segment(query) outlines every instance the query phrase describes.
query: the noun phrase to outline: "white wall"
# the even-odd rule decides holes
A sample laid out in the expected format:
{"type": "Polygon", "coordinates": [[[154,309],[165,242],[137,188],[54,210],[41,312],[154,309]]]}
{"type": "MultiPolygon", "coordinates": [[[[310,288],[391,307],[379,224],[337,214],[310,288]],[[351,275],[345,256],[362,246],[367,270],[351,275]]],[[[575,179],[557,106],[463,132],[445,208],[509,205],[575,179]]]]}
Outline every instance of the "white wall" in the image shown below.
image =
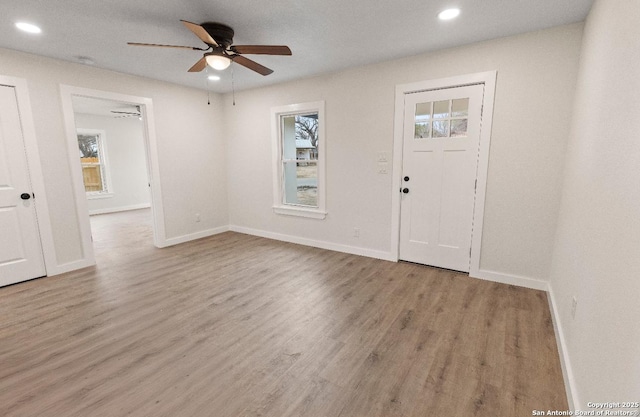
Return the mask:
{"type": "Polygon", "coordinates": [[[578,66],[582,23],[532,33],[495,40],[254,90],[236,93],[236,106],[231,106],[231,96],[225,96],[226,135],[228,139],[230,223],[238,228],[305,238],[320,242],[350,246],[381,253],[390,253],[391,242],[391,176],[377,174],[377,154],[382,151],[392,156],[395,85],[491,70],[498,70],[496,97],[491,145],[481,261],[481,269],[540,279],[548,279],[560,196],[559,180],[561,176],[578,66]],[[328,217],[324,220],[312,220],[273,214],[272,209],[270,107],[318,100],[326,101],[327,203],[328,217]],[[352,237],[354,227],[360,228],[360,238],[352,237]]]}
{"type": "Polygon", "coordinates": [[[207,103],[207,92],[81,65],[8,50],[0,49],[0,74],[27,79],[48,200],[58,264],[72,263],[83,257],[68,158],[66,136],[61,105],[60,84],[151,98],[154,104],[162,194],[164,200],[165,226],[167,239],[209,231],[228,224],[227,207],[226,149],[221,127],[221,98],[213,93],[210,107],[207,103]],[[194,220],[194,213],[201,213],[202,220],[198,224],[194,220]]]}
{"type": "Polygon", "coordinates": [[[551,275],[551,287],[570,364],[574,400],[577,408],[585,409],[588,401],[638,401],[640,392],[640,91],[640,5],[637,0],[597,0],[586,22],[570,141],[568,147],[564,187],[551,275]],[[575,295],[578,301],[574,320],[571,315],[571,299],[575,295]]]}
{"type": "Polygon", "coordinates": [[[108,198],[88,198],[89,213],[104,213],[142,207],[150,205],[150,194],[148,184],[147,163],[145,153],[143,122],[136,117],[128,118],[118,118],[75,113],[76,128],[104,130],[106,139],[104,145],[108,163],[108,173],[111,185],[108,198]]]}

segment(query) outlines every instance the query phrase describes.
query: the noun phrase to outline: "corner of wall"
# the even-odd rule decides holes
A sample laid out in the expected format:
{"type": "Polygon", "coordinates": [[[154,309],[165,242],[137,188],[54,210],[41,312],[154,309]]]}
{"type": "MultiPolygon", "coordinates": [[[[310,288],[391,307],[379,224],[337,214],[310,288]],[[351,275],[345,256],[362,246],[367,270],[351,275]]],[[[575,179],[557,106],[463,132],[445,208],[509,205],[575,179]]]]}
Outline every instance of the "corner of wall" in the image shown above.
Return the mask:
{"type": "Polygon", "coordinates": [[[575,381],[567,346],[567,342],[565,338],[554,292],[552,282],[549,282],[546,290],[555,334],[558,351],[562,369],[566,395],[568,404],[570,410],[575,410],[576,404],[580,404],[575,387],[575,381]]]}

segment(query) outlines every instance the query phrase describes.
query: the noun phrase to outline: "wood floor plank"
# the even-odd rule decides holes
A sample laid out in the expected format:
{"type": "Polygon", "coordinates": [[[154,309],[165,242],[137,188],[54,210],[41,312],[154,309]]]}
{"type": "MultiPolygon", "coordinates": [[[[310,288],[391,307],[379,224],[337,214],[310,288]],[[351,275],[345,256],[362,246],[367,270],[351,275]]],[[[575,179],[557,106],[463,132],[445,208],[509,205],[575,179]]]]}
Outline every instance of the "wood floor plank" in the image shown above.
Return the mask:
{"type": "Polygon", "coordinates": [[[239,416],[310,417],[527,416],[534,409],[566,409],[567,405],[551,317],[545,292],[471,279],[463,274],[413,264],[388,262],[229,232],[164,249],[153,248],[149,210],[94,216],[92,222],[97,266],[56,276],[0,288],[0,416],[239,416]]]}

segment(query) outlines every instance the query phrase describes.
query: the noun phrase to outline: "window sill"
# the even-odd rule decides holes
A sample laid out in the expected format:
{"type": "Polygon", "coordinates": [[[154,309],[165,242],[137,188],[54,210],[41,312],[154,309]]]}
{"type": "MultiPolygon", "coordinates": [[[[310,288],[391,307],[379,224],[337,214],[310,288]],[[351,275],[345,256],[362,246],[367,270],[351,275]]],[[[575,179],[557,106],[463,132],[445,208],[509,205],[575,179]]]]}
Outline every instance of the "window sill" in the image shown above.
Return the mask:
{"type": "Polygon", "coordinates": [[[276,214],[295,216],[308,218],[319,219],[321,220],[326,218],[327,212],[319,209],[313,209],[291,206],[274,206],[273,209],[276,214]]]}
{"type": "Polygon", "coordinates": [[[114,197],[114,194],[112,193],[87,193],[86,195],[88,199],[99,199],[110,198],[114,197]]]}

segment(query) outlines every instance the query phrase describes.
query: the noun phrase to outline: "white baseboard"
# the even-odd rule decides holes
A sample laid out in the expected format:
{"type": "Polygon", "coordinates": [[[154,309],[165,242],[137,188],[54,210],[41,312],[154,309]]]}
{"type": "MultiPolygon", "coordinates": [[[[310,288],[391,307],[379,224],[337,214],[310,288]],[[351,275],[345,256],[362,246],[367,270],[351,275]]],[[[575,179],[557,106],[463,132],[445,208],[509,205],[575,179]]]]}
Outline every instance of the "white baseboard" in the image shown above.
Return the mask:
{"type": "Polygon", "coordinates": [[[194,233],[189,234],[166,239],[162,242],[159,242],[158,247],[162,248],[175,245],[202,238],[211,236],[228,231],[230,230],[228,226],[222,226],[217,228],[209,229],[205,230],[194,233]]]}
{"type": "Polygon", "coordinates": [[[546,281],[523,276],[507,274],[494,271],[480,269],[480,270],[470,273],[470,277],[507,284],[514,285],[537,290],[547,291],[548,287],[548,282],[546,281]]]}
{"type": "Polygon", "coordinates": [[[110,208],[91,210],[89,210],[89,215],[94,215],[111,213],[127,211],[140,209],[147,208],[151,207],[150,203],[142,203],[140,204],[126,206],[110,208]]]}
{"type": "Polygon", "coordinates": [[[570,360],[557,306],[552,286],[550,282],[522,276],[512,275],[486,270],[477,270],[471,277],[529,288],[537,290],[541,290],[546,291],[553,324],[563,376],[569,410],[574,410],[581,405],[578,398],[570,360]]]}
{"type": "Polygon", "coordinates": [[[288,235],[272,232],[262,230],[230,225],[228,230],[232,231],[266,238],[276,240],[324,249],[384,260],[396,262],[398,260],[393,258],[390,252],[379,251],[375,250],[323,241],[314,240],[297,236],[288,235]]]}
{"type": "Polygon", "coordinates": [[[576,390],[575,380],[573,374],[570,360],[567,349],[567,345],[561,323],[558,309],[553,290],[552,285],[549,283],[547,290],[547,295],[553,323],[563,375],[568,405],[570,410],[574,410],[581,406],[576,390]]]}

